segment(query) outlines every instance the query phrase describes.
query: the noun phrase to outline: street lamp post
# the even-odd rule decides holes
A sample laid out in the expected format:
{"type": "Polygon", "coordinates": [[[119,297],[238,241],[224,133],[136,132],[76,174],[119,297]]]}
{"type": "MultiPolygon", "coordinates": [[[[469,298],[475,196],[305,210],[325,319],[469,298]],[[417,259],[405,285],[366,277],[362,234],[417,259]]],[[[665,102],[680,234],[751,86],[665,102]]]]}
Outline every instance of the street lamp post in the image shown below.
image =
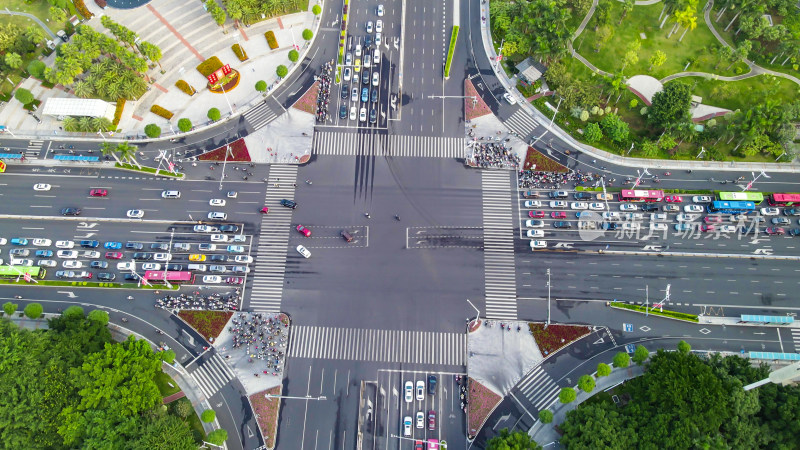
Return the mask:
{"type": "Polygon", "coordinates": [[[170,238],[169,247],[167,251],[167,261],[165,262],[165,266],[163,271],[164,277],[164,282],[167,287],[167,288],[171,289],[172,287],[167,278],[167,273],[168,273],[166,265],[171,261],[171,251],[173,242],[174,234],[174,228],[172,228],[170,238]]]}
{"type": "Polygon", "coordinates": [[[299,396],[285,396],[270,394],[264,394],[265,398],[273,398],[290,399],[307,400],[311,400],[320,401],[327,400],[327,397],[325,396],[312,397],[307,395],[303,397],[299,396]]]}
{"type": "Polygon", "coordinates": [[[641,171],[637,170],[638,177],[633,186],[635,189],[640,183],[642,178],[646,175],[650,175],[646,168],[641,171]]]}
{"type": "Polygon", "coordinates": [[[548,280],[547,279],[548,297],[547,320],[545,326],[545,328],[550,325],[551,307],[551,272],[549,267],[546,272],[547,276],[548,280]]]}
{"type": "Polygon", "coordinates": [[[556,109],[550,123],[548,128],[552,128],[553,123],[556,116],[560,107],[560,104],[563,99],[563,97],[559,97],[559,101],[557,105],[556,109]]]}
{"type": "Polygon", "coordinates": [[[701,147],[701,151],[698,154],[695,159],[699,159],[705,152],[705,151],[704,147],[701,147]]]}
{"type": "Polygon", "coordinates": [[[468,299],[465,300],[476,310],[476,316],[475,321],[478,322],[480,314],[480,312],[478,308],[468,299]]]}
{"type": "Polygon", "coordinates": [[[230,150],[230,146],[229,143],[226,147],[225,158],[223,164],[223,168],[221,174],[219,188],[220,192],[222,189],[222,185],[225,175],[225,170],[228,157],[229,153],[231,152],[230,150]]]}
{"type": "Polygon", "coordinates": [[[752,177],[753,175],[753,180],[750,182],[744,187],[743,186],[743,191],[746,191],[752,188],[753,184],[762,176],[768,179],[772,177],[769,176],[762,170],[758,176],[755,175],[754,172],[751,172],[752,177]]]}

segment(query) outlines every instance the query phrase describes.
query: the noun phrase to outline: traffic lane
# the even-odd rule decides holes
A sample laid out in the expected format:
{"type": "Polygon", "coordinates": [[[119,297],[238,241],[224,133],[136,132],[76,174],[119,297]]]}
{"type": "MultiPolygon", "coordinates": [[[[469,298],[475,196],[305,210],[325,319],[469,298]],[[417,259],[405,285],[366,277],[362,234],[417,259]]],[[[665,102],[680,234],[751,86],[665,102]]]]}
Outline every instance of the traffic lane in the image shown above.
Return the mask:
{"type": "Polygon", "coordinates": [[[238,378],[234,378],[224,385],[209,399],[209,403],[214,406],[215,411],[224,410],[223,414],[218,414],[217,418],[220,424],[220,428],[228,430],[236,430],[230,433],[225,446],[235,449],[251,449],[258,448],[264,444],[258,425],[257,419],[245,394],[245,390],[238,378]]]}

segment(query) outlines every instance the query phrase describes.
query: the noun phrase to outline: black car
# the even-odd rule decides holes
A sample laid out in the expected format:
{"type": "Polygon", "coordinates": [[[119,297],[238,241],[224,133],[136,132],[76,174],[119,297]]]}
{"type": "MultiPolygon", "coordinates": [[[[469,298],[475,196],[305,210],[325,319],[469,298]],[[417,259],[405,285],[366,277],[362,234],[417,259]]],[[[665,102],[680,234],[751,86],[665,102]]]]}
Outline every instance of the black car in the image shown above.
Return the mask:
{"type": "Polygon", "coordinates": [[[341,89],[341,94],[340,94],[342,99],[346,99],[348,97],[349,89],[349,84],[344,84],[341,89]]]}
{"type": "Polygon", "coordinates": [[[125,244],[125,248],[127,249],[134,250],[140,250],[144,248],[143,244],[136,242],[129,242],[125,244]]]}
{"type": "Polygon", "coordinates": [[[368,71],[364,71],[362,75],[362,83],[368,85],[370,81],[370,75],[368,71]]]}
{"type": "Polygon", "coordinates": [[[99,246],[99,242],[96,240],[81,240],[80,243],[81,247],[86,248],[96,248],[99,246]]]}
{"type": "Polygon", "coordinates": [[[365,36],[364,43],[365,48],[370,46],[372,43],[372,36],[368,34],[368,35],[365,36]]]}
{"type": "Polygon", "coordinates": [[[641,207],[642,211],[648,212],[657,211],[659,210],[659,205],[651,203],[646,203],[648,204],[643,204],[641,207]]]}
{"type": "Polygon", "coordinates": [[[223,225],[218,228],[222,232],[237,232],[240,228],[236,225],[226,224],[228,225],[223,225]]]}
{"type": "Polygon", "coordinates": [[[96,277],[98,279],[96,280],[105,281],[111,281],[115,280],[116,276],[115,274],[111,273],[98,273],[96,277]]]}
{"type": "Polygon", "coordinates": [[[339,115],[340,119],[345,119],[347,116],[347,108],[345,104],[341,105],[339,111],[339,115]]]}
{"type": "Polygon", "coordinates": [[[437,379],[438,378],[434,375],[429,375],[428,378],[428,392],[430,395],[434,395],[436,391],[437,379]]]}
{"type": "Polygon", "coordinates": [[[150,249],[155,250],[161,250],[165,251],[169,250],[169,244],[167,243],[155,243],[151,244],[150,249]]]}
{"type": "Polygon", "coordinates": [[[557,221],[553,223],[553,227],[556,228],[570,228],[572,227],[571,222],[565,221],[557,221]]]}
{"type": "Polygon", "coordinates": [[[280,202],[281,205],[292,209],[296,209],[297,205],[298,204],[294,201],[286,199],[282,199],[280,202]]]}
{"type": "Polygon", "coordinates": [[[143,252],[137,252],[133,253],[132,258],[135,260],[148,260],[152,259],[152,255],[151,253],[143,252]]]}
{"type": "Polygon", "coordinates": [[[136,274],[132,273],[126,273],[123,278],[127,281],[137,281],[139,278],[136,274]]]}
{"type": "Polygon", "coordinates": [[[793,228],[788,230],[788,234],[792,236],[800,236],[800,228],[793,228]]]}
{"type": "Polygon", "coordinates": [[[601,228],[604,230],[611,231],[617,230],[619,228],[619,224],[615,222],[605,222],[601,224],[601,228]]]}
{"type": "Polygon", "coordinates": [[[227,260],[227,256],[222,254],[214,254],[209,256],[209,261],[216,262],[223,262],[227,260]]]}
{"type": "Polygon", "coordinates": [[[574,199],[577,200],[591,199],[592,198],[592,194],[587,192],[577,192],[573,194],[574,199]]]}
{"type": "Polygon", "coordinates": [[[371,102],[376,103],[378,100],[378,93],[377,89],[372,89],[371,94],[371,102]]]}
{"type": "Polygon", "coordinates": [[[377,110],[373,108],[372,110],[371,108],[369,115],[369,119],[370,123],[376,123],[377,119],[377,110]]]}
{"type": "Polygon", "coordinates": [[[108,267],[108,262],[104,261],[92,261],[90,264],[91,269],[92,268],[105,269],[108,267]]]}
{"type": "Polygon", "coordinates": [[[183,265],[179,264],[166,264],[165,267],[167,271],[182,271],[183,269],[183,265]]]}
{"type": "Polygon", "coordinates": [[[65,216],[77,216],[81,214],[81,209],[72,207],[67,207],[69,208],[64,208],[61,210],[61,214],[65,216]]]}
{"type": "Polygon", "coordinates": [[[361,101],[363,102],[367,102],[369,99],[369,89],[365,87],[363,89],[362,87],[361,97],[361,101]]]}

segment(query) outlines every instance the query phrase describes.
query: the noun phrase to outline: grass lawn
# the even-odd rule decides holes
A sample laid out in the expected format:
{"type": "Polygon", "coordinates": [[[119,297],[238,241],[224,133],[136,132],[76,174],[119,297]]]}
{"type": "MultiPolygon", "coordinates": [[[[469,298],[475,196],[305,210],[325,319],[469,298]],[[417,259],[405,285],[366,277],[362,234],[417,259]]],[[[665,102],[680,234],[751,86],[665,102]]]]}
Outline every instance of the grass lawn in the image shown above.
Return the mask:
{"type": "Polygon", "coordinates": [[[192,413],[184,420],[189,426],[192,432],[195,441],[199,443],[204,441],[206,437],[201,421],[188,398],[184,397],[169,404],[174,407],[177,403],[184,402],[188,402],[192,408],[192,413]]]}
{"type": "Polygon", "coordinates": [[[740,109],[744,110],[768,97],[777,100],[782,103],[789,103],[797,99],[800,94],[800,86],[789,80],[769,75],[762,75],[738,81],[725,81],[706,79],[699,77],[687,77],[678,79],[692,87],[692,93],[703,98],[702,103],[732,110],[740,109]]]}
{"type": "Polygon", "coordinates": [[[686,71],[699,71],[724,75],[735,75],[736,65],[728,71],[724,70],[727,64],[722,64],[714,71],[718,58],[713,50],[719,43],[705,24],[699,10],[697,29],[687,32],[682,42],[678,43],[682,30],[667,39],[668,34],[674,23],[670,19],[660,30],[658,17],[664,5],[660,2],[652,5],[637,5],[618,26],[617,23],[622,12],[622,3],[614,0],[600,0],[611,3],[610,26],[613,31],[611,38],[601,46],[599,52],[595,52],[595,43],[598,37],[593,28],[598,18],[593,17],[584,31],[574,44],[577,51],[598,68],[612,73],[622,68],[624,54],[629,43],[638,39],[641,43],[638,63],[625,68],[626,77],[638,74],[649,74],[660,79],[671,74],[686,71]],[[658,49],[667,54],[667,61],[660,67],[648,72],[650,58],[658,49]],[[696,61],[684,70],[689,59],[696,61]],[[640,33],[645,33],[646,39],[640,39],[640,33]]]}
{"type": "Polygon", "coordinates": [[[162,397],[166,397],[173,394],[177,393],[181,390],[177,383],[170,376],[163,372],[160,372],[156,374],[154,381],[157,385],[162,397]],[[168,384],[170,383],[173,385],[172,387],[168,384]]]}
{"type": "MultiPolygon", "coordinates": [[[[44,0],[36,0],[32,1],[20,0],[3,0],[3,8],[16,12],[23,12],[31,14],[37,17],[49,27],[53,33],[63,29],[63,23],[48,22],[50,3],[44,0]]],[[[0,15],[0,23],[15,23],[23,29],[29,25],[36,22],[26,17],[5,15],[0,15]]],[[[67,18],[71,15],[67,12],[67,18]]]]}

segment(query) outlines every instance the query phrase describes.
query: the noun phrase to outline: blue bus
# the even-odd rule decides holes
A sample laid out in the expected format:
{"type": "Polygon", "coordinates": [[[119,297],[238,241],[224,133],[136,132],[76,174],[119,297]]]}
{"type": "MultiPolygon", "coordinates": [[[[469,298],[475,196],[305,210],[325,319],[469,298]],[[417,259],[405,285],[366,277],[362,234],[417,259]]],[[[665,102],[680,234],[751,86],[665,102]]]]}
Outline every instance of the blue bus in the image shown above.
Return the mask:
{"type": "Polygon", "coordinates": [[[748,214],[755,210],[755,203],[751,201],[714,201],[707,206],[707,211],[710,213],[719,213],[742,214],[748,214]]]}

